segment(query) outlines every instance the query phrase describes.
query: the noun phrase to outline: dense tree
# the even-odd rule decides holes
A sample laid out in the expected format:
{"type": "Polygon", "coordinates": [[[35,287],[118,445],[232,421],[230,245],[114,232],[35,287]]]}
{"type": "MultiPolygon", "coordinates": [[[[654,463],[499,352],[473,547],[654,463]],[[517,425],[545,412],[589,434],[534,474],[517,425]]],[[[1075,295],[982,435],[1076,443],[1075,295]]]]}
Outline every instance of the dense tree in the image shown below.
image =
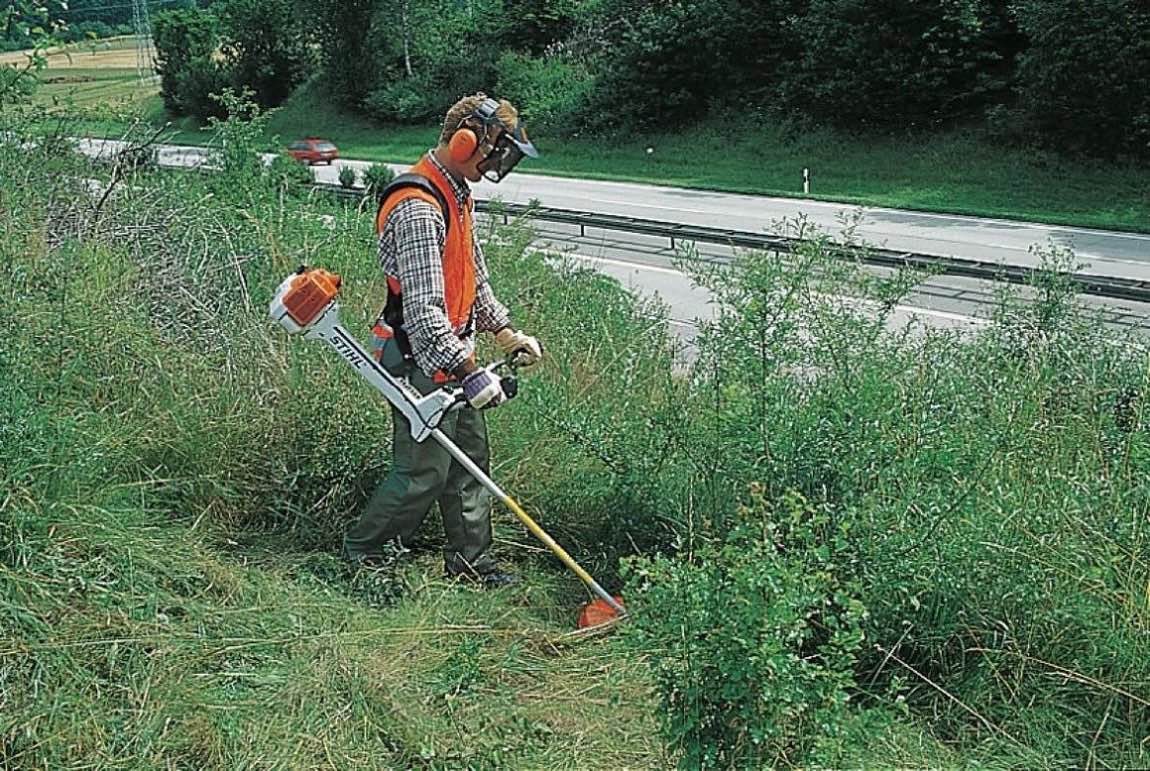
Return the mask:
{"type": "Polygon", "coordinates": [[[725,0],[703,0],[665,3],[636,0],[613,0],[604,4],[598,23],[604,42],[597,66],[600,76],[596,97],[597,121],[618,122],[642,126],[683,124],[702,118],[712,97],[724,84],[721,74],[727,58],[724,44],[732,2],[725,0]]]}
{"type": "Polygon", "coordinates": [[[807,0],[783,0],[754,4],[730,0],[679,0],[671,3],[652,0],[607,0],[592,23],[599,40],[595,69],[599,77],[595,100],[596,110],[623,124],[672,126],[695,122],[716,105],[731,104],[742,106],[762,101],[775,91],[781,66],[796,55],[793,20],[804,8],[807,0]]]}
{"type": "Polygon", "coordinates": [[[812,0],[806,15],[796,24],[802,52],[782,86],[786,103],[821,120],[849,127],[876,125],[920,126],[955,120],[975,112],[985,100],[981,95],[1005,88],[1005,83],[994,79],[994,64],[1002,58],[987,33],[985,4],[980,0],[812,0]]]}
{"type": "MultiPolygon", "coordinates": [[[[86,22],[99,22],[113,26],[131,24],[133,20],[133,3],[129,0],[69,0],[67,10],[62,16],[71,24],[86,22]]],[[[210,3],[203,0],[150,0],[148,4],[151,13],[198,7],[206,7],[210,3]]]]}
{"type": "Polygon", "coordinates": [[[158,13],[152,20],[152,29],[157,55],[157,71],[161,79],[161,92],[166,107],[174,113],[204,117],[221,115],[221,108],[210,96],[229,85],[226,74],[215,57],[219,39],[219,24],[214,15],[196,8],[158,13]]]}
{"type": "Polygon", "coordinates": [[[373,53],[368,46],[369,31],[378,4],[377,0],[296,0],[297,13],[310,32],[316,43],[325,74],[330,82],[329,94],[333,101],[357,108],[373,86],[375,74],[372,67],[373,53]]]}
{"type": "Polygon", "coordinates": [[[379,0],[368,43],[377,77],[363,103],[370,113],[385,120],[426,121],[439,117],[458,96],[482,90],[491,91],[497,78],[496,66],[500,52],[497,43],[502,11],[501,3],[475,2],[462,5],[455,0],[379,0]]]}
{"type": "Polygon", "coordinates": [[[221,49],[234,84],[239,88],[250,88],[261,105],[274,106],[282,103],[302,80],[308,69],[309,57],[301,25],[292,0],[223,0],[214,6],[221,22],[221,49]]]}
{"type": "Polygon", "coordinates": [[[1021,106],[1026,124],[1035,139],[1076,151],[1102,155],[1124,152],[1150,156],[1150,4],[1132,0],[1027,0],[1019,4],[1019,23],[1030,41],[1019,67],[1021,106]]]}
{"type": "Polygon", "coordinates": [[[510,50],[533,55],[543,54],[548,48],[567,39],[573,32],[580,18],[586,15],[588,6],[587,0],[501,0],[498,4],[503,8],[496,21],[496,43],[501,50],[510,50]]]}
{"type": "Polygon", "coordinates": [[[0,7],[0,39],[20,41],[30,48],[39,41],[66,24],[67,3],[62,0],[9,0],[0,7]]]}

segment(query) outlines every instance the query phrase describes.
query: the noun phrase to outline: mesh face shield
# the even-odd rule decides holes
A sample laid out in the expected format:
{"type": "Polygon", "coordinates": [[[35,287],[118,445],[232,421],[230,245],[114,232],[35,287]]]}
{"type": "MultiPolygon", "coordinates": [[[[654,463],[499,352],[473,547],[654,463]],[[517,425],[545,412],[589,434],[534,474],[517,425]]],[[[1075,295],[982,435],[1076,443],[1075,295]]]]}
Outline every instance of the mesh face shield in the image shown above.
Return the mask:
{"type": "Polygon", "coordinates": [[[505,130],[500,133],[491,150],[477,166],[480,173],[491,182],[498,183],[513,169],[524,156],[533,158],[538,157],[538,153],[533,144],[527,138],[526,133],[520,125],[514,132],[505,130]]]}
{"type": "Polygon", "coordinates": [[[475,121],[481,124],[484,141],[493,130],[503,129],[477,168],[483,177],[494,183],[501,181],[518,163],[524,156],[534,158],[538,157],[538,152],[528,137],[522,125],[518,125],[514,130],[509,130],[496,115],[499,105],[498,101],[489,98],[484,100],[464,122],[475,121]]]}

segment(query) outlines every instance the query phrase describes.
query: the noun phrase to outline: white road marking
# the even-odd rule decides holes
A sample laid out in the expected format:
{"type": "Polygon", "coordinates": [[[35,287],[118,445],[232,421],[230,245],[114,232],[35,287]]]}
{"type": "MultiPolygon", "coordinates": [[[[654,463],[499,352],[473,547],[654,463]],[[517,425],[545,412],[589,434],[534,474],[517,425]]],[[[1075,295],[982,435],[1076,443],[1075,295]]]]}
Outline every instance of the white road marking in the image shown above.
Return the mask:
{"type": "Polygon", "coordinates": [[[590,256],[569,252],[568,255],[584,261],[601,263],[618,267],[629,268],[637,270],[642,270],[681,277],[685,279],[688,277],[683,272],[674,269],[648,265],[647,264],[607,258],[590,256]]]}

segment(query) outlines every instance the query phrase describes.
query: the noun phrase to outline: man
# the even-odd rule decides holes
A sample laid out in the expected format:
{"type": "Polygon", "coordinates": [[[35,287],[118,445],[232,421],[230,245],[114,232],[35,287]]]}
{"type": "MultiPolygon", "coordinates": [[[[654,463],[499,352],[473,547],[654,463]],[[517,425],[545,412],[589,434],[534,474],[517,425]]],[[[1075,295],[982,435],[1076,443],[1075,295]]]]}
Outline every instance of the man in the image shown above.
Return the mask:
{"type": "MultiPolygon", "coordinates": [[[[524,155],[538,157],[521,124],[514,106],[479,94],[461,99],[447,113],[438,145],[384,191],[377,219],[378,258],[388,280],[388,301],[373,330],[381,364],[424,394],[448,384],[461,385],[468,404],[448,414],[439,428],[486,472],[489,459],[484,410],[497,406],[505,399],[499,376],[476,365],[474,340],[476,332],[492,332],[501,351],[529,367],[543,356],[539,341],[512,328],[508,311],[493,295],[484,256],[473,226],[473,207],[468,184],[485,178],[498,183],[524,155]]],[[[393,408],[393,462],[388,477],[378,486],[361,516],[345,535],[344,556],[359,564],[379,563],[384,544],[409,542],[434,502],[439,504],[447,540],[444,554],[447,574],[495,587],[515,583],[514,577],[498,568],[491,554],[491,495],[435,442],[414,443],[406,420],[393,408]]]]}

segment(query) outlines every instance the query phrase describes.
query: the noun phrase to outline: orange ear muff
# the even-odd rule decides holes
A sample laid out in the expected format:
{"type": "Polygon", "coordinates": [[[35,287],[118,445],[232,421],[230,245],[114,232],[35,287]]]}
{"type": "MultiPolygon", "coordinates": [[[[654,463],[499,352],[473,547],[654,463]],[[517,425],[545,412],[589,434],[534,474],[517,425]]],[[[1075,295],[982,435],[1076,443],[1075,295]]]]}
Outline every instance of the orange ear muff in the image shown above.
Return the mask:
{"type": "Polygon", "coordinates": [[[462,163],[466,161],[473,155],[477,148],[479,140],[475,132],[467,128],[461,128],[454,133],[450,139],[448,148],[452,160],[458,163],[462,163]]]}

